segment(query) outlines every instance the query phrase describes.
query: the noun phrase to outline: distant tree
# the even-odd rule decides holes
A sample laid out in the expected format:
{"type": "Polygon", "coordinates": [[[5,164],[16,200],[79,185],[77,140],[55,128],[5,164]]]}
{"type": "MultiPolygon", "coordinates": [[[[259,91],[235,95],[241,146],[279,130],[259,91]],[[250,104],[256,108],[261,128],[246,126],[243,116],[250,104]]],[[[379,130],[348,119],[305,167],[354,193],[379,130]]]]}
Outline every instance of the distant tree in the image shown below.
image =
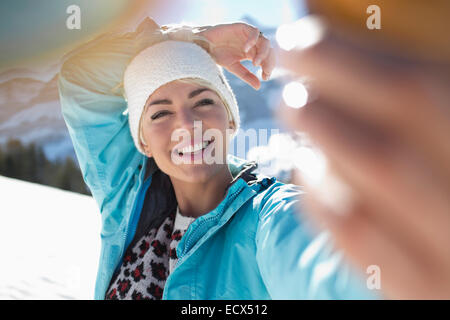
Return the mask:
{"type": "Polygon", "coordinates": [[[55,182],[55,186],[61,189],[67,190],[71,190],[71,184],[70,169],[68,164],[67,166],[67,159],[66,162],[62,164],[59,166],[57,172],[56,170],[55,182]]]}
{"type": "Polygon", "coordinates": [[[46,157],[41,147],[36,146],[33,142],[25,147],[20,140],[12,139],[7,142],[6,146],[0,148],[0,174],[9,177],[56,187],[62,189],[90,195],[91,194],[82,177],[81,172],[77,164],[72,158],[68,157],[63,161],[49,161],[46,157]]]}
{"type": "Polygon", "coordinates": [[[45,154],[42,148],[36,148],[35,163],[37,168],[36,173],[37,181],[44,184],[49,184],[48,181],[49,181],[48,176],[52,174],[51,170],[53,169],[49,167],[49,162],[45,155],[45,154]]]}
{"type": "Polygon", "coordinates": [[[36,182],[38,182],[37,176],[36,155],[36,147],[34,143],[31,143],[28,147],[24,149],[24,155],[22,159],[23,165],[23,173],[26,178],[27,181],[36,182]]]}
{"type": "Polygon", "coordinates": [[[25,175],[23,165],[23,161],[22,157],[24,154],[24,148],[20,140],[12,139],[7,142],[6,148],[5,171],[7,176],[16,178],[20,179],[24,179],[25,175]]]}
{"type": "Polygon", "coordinates": [[[2,148],[0,148],[0,175],[4,170],[4,154],[2,150],[2,148]]]}

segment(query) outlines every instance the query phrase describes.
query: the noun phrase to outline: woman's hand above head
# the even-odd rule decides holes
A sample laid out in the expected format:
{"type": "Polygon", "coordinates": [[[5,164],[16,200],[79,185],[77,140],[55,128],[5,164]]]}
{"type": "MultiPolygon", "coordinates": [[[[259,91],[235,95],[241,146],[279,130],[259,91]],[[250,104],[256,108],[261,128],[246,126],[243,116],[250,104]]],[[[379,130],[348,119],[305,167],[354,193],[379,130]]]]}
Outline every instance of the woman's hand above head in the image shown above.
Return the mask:
{"type": "Polygon", "coordinates": [[[268,80],[275,66],[275,57],[274,50],[271,46],[269,40],[261,34],[258,28],[245,23],[237,22],[239,23],[223,24],[205,27],[198,34],[204,37],[212,44],[210,53],[217,63],[256,89],[259,89],[260,85],[259,79],[245,67],[240,62],[246,60],[252,61],[254,65],[262,67],[262,80],[268,80]]]}

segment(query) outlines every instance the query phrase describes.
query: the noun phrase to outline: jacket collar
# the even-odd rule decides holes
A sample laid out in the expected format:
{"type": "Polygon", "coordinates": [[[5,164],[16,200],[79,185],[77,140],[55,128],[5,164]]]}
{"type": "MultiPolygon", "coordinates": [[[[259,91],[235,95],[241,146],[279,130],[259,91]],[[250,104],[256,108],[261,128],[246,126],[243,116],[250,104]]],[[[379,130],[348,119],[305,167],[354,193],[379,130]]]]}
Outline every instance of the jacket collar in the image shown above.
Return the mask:
{"type": "Polygon", "coordinates": [[[225,191],[225,197],[214,210],[197,218],[190,226],[180,241],[176,249],[179,260],[195,251],[194,247],[198,247],[214,234],[231,219],[236,212],[248,201],[259,192],[262,188],[266,188],[261,181],[267,178],[261,175],[257,176],[253,172],[257,167],[256,162],[248,161],[229,155],[228,158],[228,163],[233,179],[225,191]]]}
{"type": "MultiPolygon", "coordinates": [[[[238,179],[242,176],[242,177],[246,176],[256,169],[258,165],[253,161],[248,161],[244,159],[228,154],[227,157],[227,161],[229,169],[233,177],[233,181],[229,184],[232,184],[238,179]]],[[[158,171],[159,169],[155,162],[153,158],[149,158],[145,157],[144,165],[146,169],[144,177],[144,181],[151,177],[154,173],[158,171]]]]}
{"type": "MultiPolygon", "coordinates": [[[[147,233],[151,229],[160,225],[168,215],[175,212],[177,207],[177,202],[173,186],[169,177],[159,169],[153,158],[145,157],[144,164],[145,172],[141,172],[144,176],[144,186],[146,181],[151,178],[150,187],[144,191],[145,193],[144,202],[141,210],[139,214],[139,218],[135,234],[131,245],[147,233]]],[[[233,179],[227,187],[224,194],[225,197],[228,191],[231,194],[245,186],[253,185],[259,180],[253,172],[257,167],[256,162],[248,161],[231,155],[227,155],[227,163],[233,179]]],[[[233,208],[236,204],[231,202],[230,198],[226,197],[220,205],[225,205],[228,207],[231,203],[233,208]]],[[[239,201],[244,199],[240,197],[239,201]]]]}

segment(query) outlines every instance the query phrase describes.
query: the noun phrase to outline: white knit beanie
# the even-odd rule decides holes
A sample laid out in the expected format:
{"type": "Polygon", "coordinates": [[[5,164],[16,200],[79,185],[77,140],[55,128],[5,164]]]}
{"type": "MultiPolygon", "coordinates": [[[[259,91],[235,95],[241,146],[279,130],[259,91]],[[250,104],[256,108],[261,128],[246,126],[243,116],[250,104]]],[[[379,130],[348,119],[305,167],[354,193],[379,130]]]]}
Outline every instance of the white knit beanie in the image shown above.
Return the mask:
{"type": "Polygon", "coordinates": [[[139,127],[140,119],[149,96],[156,90],[163,85],[175,80],[187,78],[199,78],[208,82],[226,102],[229,106],[229,110],[236,126],[233,136],[235,136],[239,127],[240,122],[238,106],[234,95],[224,75],[221,67],[217,65],[208,52],[198,45],[191,42],[167,40],[153,45],[143,50],[130,62],[125,71],[124,76],[124,88],[125,98],[128,104],[128,111],[130,131],[137,149],[143,154],[145,154],[140,145],[139,140],[139,127]]]}

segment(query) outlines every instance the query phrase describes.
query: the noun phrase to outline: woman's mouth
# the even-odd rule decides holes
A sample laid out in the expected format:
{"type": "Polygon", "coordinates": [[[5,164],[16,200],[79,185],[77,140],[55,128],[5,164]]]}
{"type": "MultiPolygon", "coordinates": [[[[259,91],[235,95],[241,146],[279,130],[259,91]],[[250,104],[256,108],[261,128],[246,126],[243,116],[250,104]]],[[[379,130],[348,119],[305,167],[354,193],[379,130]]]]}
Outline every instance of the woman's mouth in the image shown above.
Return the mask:
{"type": "Polygon", "coordinates": [[[190,160],[192,161],[203,158],[203,154],[205,150],[210,149],[207,147],[211,147],[214,141],[214,137],[211,138],[211,139],[203,141],[203,142],[177,149],[174,150],[176,155],[184,160],[190,160]]]}

